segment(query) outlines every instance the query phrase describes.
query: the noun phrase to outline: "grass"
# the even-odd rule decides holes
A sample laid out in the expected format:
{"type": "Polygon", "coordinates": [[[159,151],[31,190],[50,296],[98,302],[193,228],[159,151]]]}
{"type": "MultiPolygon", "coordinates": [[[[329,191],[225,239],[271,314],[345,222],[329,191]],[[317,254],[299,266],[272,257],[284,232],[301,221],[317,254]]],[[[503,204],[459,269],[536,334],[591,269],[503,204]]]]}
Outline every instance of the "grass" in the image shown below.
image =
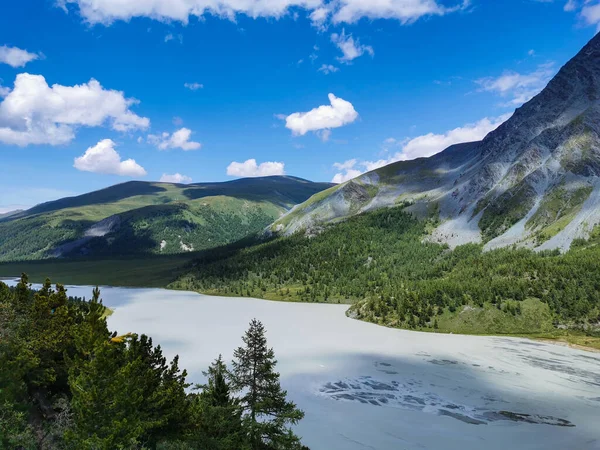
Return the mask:
{"type": "Polygon", "coordinates": [[[540,243],[550,239],[564,229],[580,211],[584,203],[590,195],[593,190],[593,186],[581,186],[574,189],[567,190],[564,186],[559,186],[546,195],[537,211],[529,220],[526,227],[537,230],[537,238],[540,243]]]}
{"type": "Polygon", "coordinates": [[[497,309],[494,305],[487,303],[482,307],[472,306],[466,307],[452,314],[447,310],[437,318],[440,331],[464,334],[518,334],[547,333],[553,331],[552,314],[547,304],[537,299],[527,299],[520,303],[522,312],[514,315],[497,309]]]}
{"type": "MultiPolygon", "coordinates": [[[[515,186],[487,204],[486,208],[479,223],[483,237],[486,242],[502,234],[525,216],[535,204],[535,192],[532,187],[522,183],[515,186]]],[[[485,203],[483,200],[477,208],[485,207],[485,203]]]]}
{"type": "Polygon", "coordinates": [[[331,195],[339,189],[343,184],[339,184],[327,189],[317,193],[312,196],[294,210],[287,214],[277,221],[274,225],[276,226],[279,224],[286,226],[290,224],[292,220],[304,212],[309,208],[325,199],[331,195]]]}

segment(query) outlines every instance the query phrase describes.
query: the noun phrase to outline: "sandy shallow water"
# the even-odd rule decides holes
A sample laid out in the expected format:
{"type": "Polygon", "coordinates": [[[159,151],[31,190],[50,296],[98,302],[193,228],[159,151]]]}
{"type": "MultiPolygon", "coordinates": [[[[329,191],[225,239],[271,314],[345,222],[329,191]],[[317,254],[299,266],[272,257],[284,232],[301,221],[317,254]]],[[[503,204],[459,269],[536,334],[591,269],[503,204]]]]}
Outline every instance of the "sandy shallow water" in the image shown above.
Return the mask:
{"type": "MultiPolygon", "coordinates": [[[[432,334],[390,329],[349,319],[344,314],[348,306],[273,302],[244,298],[209,297],[194,293],[152,289],[130,289],[106,287],[102,289],[103,303],[115,310],[107,322],[111,330],[149,334],[168,357],[180,354],[180,366],[188,369],[190,382],[203,382],[202,372],[220,352],[229,361],[252,317],[265,323],[269,344],[274,348],[283,385],[289,395],[307,414],[296,430],[312,450],[494,449],[536,449],[585,450],[600,449],[600,355],[525,339],[432,334]]],[[[90,297],[91,287],[68,286],[69,294],[90,297]]]]}

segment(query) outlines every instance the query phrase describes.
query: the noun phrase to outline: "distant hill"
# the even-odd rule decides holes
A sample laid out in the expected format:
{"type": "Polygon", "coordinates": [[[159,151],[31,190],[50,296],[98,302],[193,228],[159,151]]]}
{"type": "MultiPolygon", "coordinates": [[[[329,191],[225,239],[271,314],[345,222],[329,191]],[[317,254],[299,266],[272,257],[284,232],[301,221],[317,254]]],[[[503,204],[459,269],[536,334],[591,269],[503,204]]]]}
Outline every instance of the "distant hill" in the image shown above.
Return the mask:
{"type": "Polygon", "coordinates": [[[456,145],[432,157],[398,162],[367,173],[343,184],[317,194],[277,222],[272,229],[288,234],[352,216],[363,212],[406,203],[412,205],[406,209],[418,217],[439,217],[439,226],[432,232],[432,241],[447,243],[453,247],[469,242],[485,244],[487,249],[513,245],[541,249],[568,249],[573,239],[588,238],[600,219],[600,33],[562,68],[544,90],[517,110],[512,117],[481,141],[456,145]]]}
{"type": "Polygon", "coordinates": [[[10,217],[15,216],[23,212],[23,210],[15,210],[11,211],[8,211],[4,213],[0,213],[0,220],[5,219],[10,217]]]}
{"type": "Polygon", "coordinates": [[[0,217],[0,261],[89,255],[94,256],[119,256],[149,253],[170,254],[201,250],[233,242],[263,229],[295,205],[304,201],[313,195],[332,186],[328,183],[316,183],[290,176],[269,177],[242,179],[221,183],[175,184],[132,181],[74,197],[65,198],[41,204],[25,211],[19,211],[0,217]]]}

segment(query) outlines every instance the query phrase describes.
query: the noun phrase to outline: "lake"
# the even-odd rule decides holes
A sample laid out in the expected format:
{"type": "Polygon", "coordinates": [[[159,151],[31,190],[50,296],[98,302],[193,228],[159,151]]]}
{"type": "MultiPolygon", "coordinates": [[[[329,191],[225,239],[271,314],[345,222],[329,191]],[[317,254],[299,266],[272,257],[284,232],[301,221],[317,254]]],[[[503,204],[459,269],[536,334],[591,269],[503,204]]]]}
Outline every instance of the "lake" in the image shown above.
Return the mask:
{"type": "MultiPolygon", "coordinates": [[[[488,449],[600,449],[600,354],[516,338],[464,336],[412,332],[386,328],[346,318],[346,305],[283,303],[244,298],[210,297],[194,293],[154,289],[131,289],[104,287],[101,292],[105,304],[115,310],[107,322],[111,330],[149,334],[169,357],[180,354],[180,367],[188,368],[190,382],[203,382],[202,372],[220,353],[229,361],[252,317],[265,323],[269,345],[275,350],[282,383],[288,394],[307,414],[296,430],[311,450],[488,449]]],[[[69,295],[91,297],[91,287],[68,286],[69,295]]]]}

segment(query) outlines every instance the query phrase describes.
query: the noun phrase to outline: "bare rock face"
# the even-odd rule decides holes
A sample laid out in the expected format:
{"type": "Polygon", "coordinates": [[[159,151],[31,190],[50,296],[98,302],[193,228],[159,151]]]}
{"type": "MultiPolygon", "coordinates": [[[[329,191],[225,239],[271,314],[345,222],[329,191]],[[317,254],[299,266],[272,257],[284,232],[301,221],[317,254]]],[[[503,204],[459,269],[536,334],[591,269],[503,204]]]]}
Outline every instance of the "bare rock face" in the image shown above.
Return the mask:
{"type": "Polygon", "coordinates": [[[284,233],[289,233],[377,208],[410,203],[408,210],[420,216],[438,214],[442,223],[430,238],[435,241],[445,242],[453,246],[469,242],[485,242],[487,248],[515,245],[544,249],[568,249],[573,239],[586,237],[600,221],[600,35],[596,35],[571,61],[563,67],[542,92],[514,112],[512,117],[481,141],[455,145],[432,157],[395,163],[360,176],[317,198],[312,198],[300,205],[277,223],[284,233]]]}

